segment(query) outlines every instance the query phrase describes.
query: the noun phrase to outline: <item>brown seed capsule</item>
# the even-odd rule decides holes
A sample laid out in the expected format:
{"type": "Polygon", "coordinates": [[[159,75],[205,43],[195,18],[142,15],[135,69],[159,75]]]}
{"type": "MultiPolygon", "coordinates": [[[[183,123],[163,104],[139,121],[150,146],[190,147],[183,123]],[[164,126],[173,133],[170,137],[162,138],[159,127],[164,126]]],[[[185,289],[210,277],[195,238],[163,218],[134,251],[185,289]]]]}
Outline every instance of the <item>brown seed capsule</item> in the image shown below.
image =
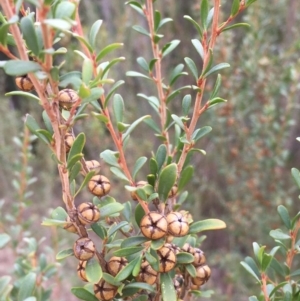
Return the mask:
{"type": "Polygon", "coordinates": [[[69,232],[73,233],[77,233],[77,229],[76,228],[70,220],[68,216],[67,221],[63,228],[69,232]]]}
{"type": "Polygon", "coordinates": [[[128,260],[124,257],[120,257],[114,256],[110,258],[110,259],[107,263],[107,268],[109,272],[112,276],[116,276],[128,263],[128,260]]]}
{"type": "Polygon", "coordinates": [[[181,250],[177,245],[173,244],[171,244],[172,247],[176,255],[181,252],[181,250]]]}
{"type": "MultiPolygon", "coordinates": [[[[148,182],[146,181],[139,181],[136,183],[136,187],[139,188],[141,188],[148,184],[148,182]]],[[[138,201],[138,199],[135,191],[134,191],[130,192],[130,193],[132,200],[137,201],[138,201]]]]}
{"type": "Polygon", "coordinates": [[[178,189],[178,187],[176,183],[172,188],[168,195],[169,198],[172,198],[176,196],[178,189]]]}
{"type": "Polygon", "coordinates": [[[71,89],[64,89],[58,92],[58,99],[60,107],[61,107],[66,110],[70,110],[75,103],[76,103],[79,98],[78,94],[73,90],[71,89]]]}
{"type": "Polygon", "coordinates": [[[74,256],[78,259],[84,261],[88,260],[94,256],[95,252],[95,246],[92,240],[86,237],[81,237],[83,238],[80,238],[75,242],[73,246],[74,256]]]}
{"type": "Polygon", "coordinates": [[[165,273],[171,270],[175,267],[176,261],[176,256],[174,251],[171,245],[169,244],[165,244],[163,247],[156,251],[159,259],[159,272],[164,273],[165,273]]]}
{"type": "Polygon", "coordinates": [[[34,90],[34,86],[30,79],[27,75],[24,76],[16,77],[15,82],[17,86],[20,90],[28,92],[34,90]]]}
{"type": "Polygon", "coordinates": [[[88,183],[88,188],[91,193],[96,196],[101,197],[109,193],[111,186],[110,181],[105,176],[101,175],[94,175],[88,183]]]}
{"type": "Polygon", "coordinates": [[[168,232],[172,235],[177,237],[184,236],[188,233],[189,229],[189,225],[186,218],[180,213],[178,212],[172,212],[168,214],[166,218],[168,223],[168,232]]]}
{"type": "Polygon", "coordinates": [[[85,161],[87,167],[90,171],[94,171],[96,175],[97,174],[100,172],[100,162],[96,160],[88,160],[90,161],[85,161]]]}
{"type": "Polygon", "coordinates": [[[87,261],[79,261],[79,263],[77,267],[77,273],[80,279],[84,280],[82,281],[88,282],[88,281],[86,277],[86,267],[87,261]]]}
{"type": "Polygon", "coordinates": [[[207,282],[209,279],[211,275],[211,271],[208,265],[201,265],[203,266],[198,266],[196,269],[196,277],[194,278],[192,278],[192,283],[196,285],[200,286],[207,282]]]}
{"type": "Polygon", "coordinates": [[[149,263],[145,260],[144,260],[141,265],[139,274],[138,275],[136,278],[137,282],[142,282],[152,285],[156,282],[158,274],[158,272],[153,269],[149,263]]]}
{"type": "Polygon", "coordinates": [[[194,248],[194,260],[193,265],[196,266],[203,265],[206,261],[206,259],[204,253],[201,249],[197,248],[194,248]]]}
{"type": "Polygon", "coordinates": [[[71,133],[67,133],[65,136],[65,146],[66,152],[67,154],[70,150],[73,144],[75,139],[71,133]]]}
{"type": "Polygon", "coordinates": [[[159,239],[165,236],[167,232],[168,224],[166,219],[163,215],[156,212],[150,212],[141,219],[140,225],[141,231],[145,237],[155,240],[159,239]]]}
{"type": "Polygon", "coordinates": [[[87,203],[83,203],[79,205],[77,209],[78,215],[78,217],[82,224],[87,225],[87,224],[91,224],[97,222],[100,218],[100,212],[99,210],[93,203],[89,202],[87,203]]]}
{"type": "Polygon", "coordinates": [[[182,251],[189,253],[193,255],[195,251],[193,247],[188,243],[185,243],[181,249],[182,249],[182,251]]]}
{"type": "Polygon", "coordinates": [[[94,290],[95,296],[99,299],[97,300],[106,301],[112,300],[115,296],[117,292],[117,287],[116,287],[101,279],[99,283],[95,284],[94,285],[94,290]]]}

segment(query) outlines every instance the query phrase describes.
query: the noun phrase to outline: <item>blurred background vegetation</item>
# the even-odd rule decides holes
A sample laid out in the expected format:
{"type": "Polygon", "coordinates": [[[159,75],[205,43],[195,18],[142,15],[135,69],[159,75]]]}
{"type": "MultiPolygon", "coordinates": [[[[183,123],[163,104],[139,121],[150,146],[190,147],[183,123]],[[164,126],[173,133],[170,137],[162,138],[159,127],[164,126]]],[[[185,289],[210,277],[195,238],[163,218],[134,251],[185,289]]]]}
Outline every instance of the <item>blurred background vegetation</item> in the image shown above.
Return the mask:
{"type": "MultiPolygon", "coordinates": [[[[196,170],[193,180],[189,185],[189,201],[186,209],[192,211],[195,219],[210,218],[221,218],[227,223],[227,230],[207,232],[207,239],[202,246],[213,269],[212,280],[205,286],[216,291],[211,300],[244,301],[255,292],[254,282],[245,273],[239,263],[245,256],[252,255],[252,242],[269,245],[268,232],[279,225],[276,209],[279,204],[285,204],[295,216],[299,206],[298,194],[290,173],[291,167],[300,167],[300,149],[295,137],[300,136],[299,99],[300,59],[300,39],[297,30],[300,20],[300,1],[273,0],[271,5],[268,1],[258,1],[237,18],[252,25],[250,29],[237,29],[226,32],[219,37],[215,54],[215,63],[228,62],[232,67],[222,74],[222,86],[220,96],[228,100],[226,104],[210,110],[200,118],[201,126],[208,125],[214,128],[206,139],[202,139],[198,146],[206,150],[207,156],[198,155],[194,159],[196,170]]],[[[103,19],[104,23],[98,38],[100,48],[114,42],[123,42],[124,46],[117,55],[126,57],[126,61],[113,68],[112,78],[125,80],[126,84],[119,89],[125,101],[127,118],[130,122],[143,114],[153,114],[147,102],[135,95],[140,92],[153,96],[156,90],[146,81],[126,77],[125,72],[129,70],[141,71],[136,62],[137,57],[153,58],[148,39],[132,30],[131,25],[143,24],[144,20],[121,0],[81,1],[81,16],[86,30],[96,19],[103,19]]],[[[0,198],[5,200],[4,210],[8,213],[16,196],[11,184],[21,160],[12,137],[21,137],[24,127],[24,115],[29,112],[38,120],[42,109],[37,103],[16,97],[4,97],[5,93],[15,89],[13,78],[6,76],[0,69],[0,146],[0,198]]],[[[52,208],[62,205],[58,175],[48,149],[42,142],[35,140],[32,146],[33,155],[29,162],[38,181],[32,185],[31,207],[24,212],[25,216],[36,225],[40,224],[42,217],[47,216],[52,208]]],[[[173,18],[174,22],[166,25],[164,43],[174,39],[181,40],[180,46],[163,62],[165,77],[176,64],[183,63],[183,57],[189,56],[200,65],[201,61],[190,41],[197,35],[191,24],[182,18],[186,14],[198,20],[200,0],[176,1],[166,0],[155,2],[163,16],[173,18]]],[[[115,149],[107,132],[97,120],[89,118],[76,125],[75,134],[85,130],[87,137],[85,152],[86,159],[99,159],[99,153],[107,148],[115,149]]],[[[149,157],[159,144],[152,131],[144,124],[134,133],[127,149],[127,157],[130,167],[141,154],[149,157]]],[[[49,256],[55,256],[55,251],[67,245],[68,236],[62,230],[57,233],[39,226],[35,234],[39,239],[45,235],[54,252],[49,252],[49,256]]],[[[81,69],[81,60],[70,51],[65,58],[65,71],[81,69]]],[[[123,184],[116,180],[111,193],[116,199],[126,201],[130,198],[123,195],[123,184]]],[[[64,277],[64,289],[55,293],[58,300],[73,300],[64,277]]],[[[183,93],[172,102],[171,107],[174,112],[180,112],[183,93]]],[[[65,38],[60,45],[72,49],[78,46],[76,41],[65,38]]],[[[230,13],[231,1],[222,1],[224,20],[230,13]]],[[[6,253],[0,253],[0,264],[11,261],[6,253]]],[[[192,78],[183,77],[177,85],[192,84],[192,78]]],[[[82,193],[77,201],[87,201],[91,199],[89,194],[82,193]]],[[[76,262],[69,259],[63,268],[70,265],[75,270],[76,262]]],[[[103,166],[103,173],[114,179],[108,168],[103,166]]],[[[74,279],[67,280],[74,284],[77,280],[74,272],[74,279]]],[[[213,80],[207,86],[212,88],[213,80]]],[[[61,281],[63,273],[59,272],[61,281]]]]}

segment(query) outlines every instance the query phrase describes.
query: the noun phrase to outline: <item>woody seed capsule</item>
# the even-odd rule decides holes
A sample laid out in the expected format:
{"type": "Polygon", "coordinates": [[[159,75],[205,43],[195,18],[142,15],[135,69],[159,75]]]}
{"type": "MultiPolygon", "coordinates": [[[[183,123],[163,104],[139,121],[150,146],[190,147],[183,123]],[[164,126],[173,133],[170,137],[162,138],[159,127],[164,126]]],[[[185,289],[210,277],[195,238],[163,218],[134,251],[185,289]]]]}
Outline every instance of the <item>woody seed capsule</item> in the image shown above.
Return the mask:
{"type": "Polygon", "coordinates": [[[88,281],[86,277],[86,267],[87,261],[79,261],[79,263],[77,267],[77,273],[80,279],[84,280],[82,281],[88,282],[88,281]]]}
{"type": "Polygon", "coordinates": [[[99,283],[94,284],[94,291],[95,295],[98,299],[99,300],[104,301],[108,301],[112,300],[115,296],[117,292],[117,287],[114,286],[105,281],[106,280],[101,279],[99,283]]]}
{"type": "Polygon", "coordinates": [[[77,209],[78,215],[78,217],[81,223],[85,225],[90,224],[97,222],[100,218],[100,212],[99,210],[93,203],[89,202],[87,203],[83,203],[79,205],[77,209]]]}
{"type": "Polygon", "coordinates": [[[194,260],[193,265],[196,266],[203,265],[206,261],[206,259],[204,253],[201,249],[197,248],[194,248],[194,260]]]}
{"type": "Polygon", "coordinates": [[[168,214],[166,218],[168,223],[168,231],[171,235],[179,237],[181,236],[185,236],[188,233],[189,229],[189,225],[187,220],[181,213],[177,212],[172,212],[168,214]]]}
{"type": "Polygon", "coordinates": [[[58,92],[58,99],[60,107],[61,107],[66,110],[70,110],[75,103],[76,103],[79,98],[78,94],[73,90],[71,89],[64,89],[58,92]]]}
{"type": "Polygon", "coordinates": [[[67,133],[65,136],[65,146],[66,152],[67,154],[70,150],[73,144],[75,139],[71,133],[67,133]]]}
{"type": "Polygon", "coordinates": [[[145,237],[155,240],[159,239],[165,236],[167,232],[168,224],[166,219],[163,215],[156,212],[151,212],[149,213],[143,217],[140,223],[140,227],[141,231],[145,237]]]}
{"type": "Polygon", "coordinates": [[[200,286],[207,282],[209,279],[211,275],[211,270],[208,265],[201,265],[196,268],[196,277],[194,278],[192,278],[192,283],[196,285],[200,286]]]}
{"type": "Polygon", "coordinates": [[[90,171],[94,171],[96,175],[97,174],[100,172],[100,162],[96,160],[88,160],[90,161],[85,161],[87,167],[90,171]]]}
{"type": "Polygon", "coordinates": [[[73,247],[74,255],[77,259],[84,261],[88,260],[94,256],[95,252],[95,246],[92,240],[86,237],[81,237],[83,238],[80,238],[75,242],[73,247]]]}
{"type": "Polygon", "coordinates": [[[176,261],[176,256],[174,251],[171,245],[169,244],[165,244],[163,247],[156,251],[159,259],[159,272],[164,273],[165,273],[171,270],[175,267],[176,261]]]}
{"type": "Polygon", "coordinates": [[[141,263],[140,272],[136,278],[137,282],[142,282],[152,285],[156,282],[158,274],[158,272],[153,269],[149,263],[145,260],[141,263]]]}
{"type": "Polygon", "coordinates": [[[18,88],[23,91],[28,92],[34,90],[34,86],[30,79],[27,75],[24,76],[16,77],[15,82],[18,88]]]}
{"type": "Polygon", "coordinates": [[[111,186],[110,181],[105,176],[101,175],[94,175],[88,183],[88,188],[90,192],[94,195],[98,197],[101,197],[109,193],[111,186]]]}
{"type": "Polygon", "coordinates": [[[114,256],[112,257],[111,257],[107,264],[107,268],[109,272],[112,276],[116,276],[128,263],[128,260],[124,257],[120,257],[114,256]]]}

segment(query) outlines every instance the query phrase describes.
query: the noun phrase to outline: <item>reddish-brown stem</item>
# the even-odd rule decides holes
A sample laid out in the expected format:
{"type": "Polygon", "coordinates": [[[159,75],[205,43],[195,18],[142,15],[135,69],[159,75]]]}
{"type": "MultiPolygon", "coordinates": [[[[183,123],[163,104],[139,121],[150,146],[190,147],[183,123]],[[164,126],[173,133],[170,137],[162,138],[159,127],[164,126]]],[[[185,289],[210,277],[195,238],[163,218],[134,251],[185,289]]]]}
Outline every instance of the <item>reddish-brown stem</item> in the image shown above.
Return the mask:
{"type": "Polygon", "coordinates": [[[264,273],[262,273],[261,276],[262,283],[261,285],[261,289],[263,293],[265,301],[270,301],[270,299],[268,295],[267,286],[267,275],[264,273]]]}
{"type": "Polygon", "coordinates": [[[160,103],[160,108],[159,108],[161,127],[162,134],[165,139],[165,143],[167,147],[168,156],[170,154],[170,146],[169,135],[165,128],[167,120],[167,115],[166,96],[163,90],[162,81],[162,65],[161,67],[162,58],[159,46],[154,40],[155,36],[154,19],[153,10],[154,12],[153,5],[153,0],[147,0],[147,5],[145,10],[144,8],[144,12],[147,20],[150,33],[152,50],[154,58],[157,59],[155,66],[155,77],[151,77],[154,78],[160,103]]]}
{"type": "MultiPolygon", "coordinates": [[[[104,94],[100,97],[100,101],[103,108],[102,111],[103,115],[107,118],[106,126],[117,149],[119,153],[119,157],[118,161],[120,167],[128,179],[131,185],[134,186],[135,184],[127,164],[123,147],[123,142],[121,134],[116,132],[112,123],[110,113],[108,109],[105,105],[106,99],[104,94]]],[[[95,55],[91,54],[87,47],[81,42],[81,46],[85,54],[88,58],[92,60],[94,68],[93,72],[95,77],[97,74],[97,64],[95,55]]],[[[76,18],[77,24],[73,30],[80,36],[84,36],[82,27],[81,22],[77,8],[76,18]]],[[[150,212],[149,211],[148,205],[143,201],[139,199],[138,201],[146,213],[150,212]]]]}
{"type": "MultiPolygon", "coordinates": [[[[297,253],[297,252],[295,249],[296,240],[297,238],[300,227],[300,220],[298,220],[296,224],[295,229],[290,231],[291,243],[289,250],[287,253],[286,265],[288,266],[289,270],[291,270],[294,257],[297,253]]],[[[288,275],[286,278],[286,280],[290,280],[290,276],[288,275]]]]}
{"type": "MultiPolygon", "coordinates": [[[[195,130],[198,121],[200,116],[208,107],[206,103],[202,108],[201,106],[205,88],[206,84],[206,79],[201,74],[197,83],[200,90],[196,96],[194,108],[191,120],[187,131],[186,132],[187,141],[191,141],[192,134],[195,130]]],[[[214,48],[216,42],[218,26],[218,22],[220,11],[220,0],[215,0],[214,5],[214,14],[212,24],[212,30],[211,37],[208,44],[207,39],[207,32],[203,33],[202,43],[204,51],[204,55],[203,64],[202,70],[204,71],[208,65],[210,57],[210,54],[209,50],[214,48]]],[[[192,146],[191,144],[185,144],[178,162],[178,174],[180,174],[187,156],[188,152],[192,146]]]]}

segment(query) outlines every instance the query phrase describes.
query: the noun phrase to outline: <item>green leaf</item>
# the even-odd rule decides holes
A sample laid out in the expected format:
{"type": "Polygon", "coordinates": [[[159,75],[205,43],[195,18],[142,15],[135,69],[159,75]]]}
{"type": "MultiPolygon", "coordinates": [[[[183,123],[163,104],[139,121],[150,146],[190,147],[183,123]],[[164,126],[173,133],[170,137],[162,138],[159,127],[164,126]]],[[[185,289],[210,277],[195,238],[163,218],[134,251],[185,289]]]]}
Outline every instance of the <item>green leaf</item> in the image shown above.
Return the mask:
{"type": "Polygon", "coordinates": [[[292,228],[291,220],[288,212],[286,208],[282,205],[281,205],[277,207],[278,215],[279,213],[281,219],[287,228],[287,229],[291,230],[292,228]]]}
{"type": "Polygon", "coordinates": [[[44,219],[42,223],[41,224],[41,225],[46,226],[62,226],[66,224],[66,221],[51,219],[44,219]]]}
{"type": "Polygon", "coordinates": [[[106,150],[101,153],[100,154],[100,158],[101,158],[107,163],[112,166],[119,167],[119,164],[117,159],[113,152],[110,150],[106,150]]]}
{"type": "Polygon", "coordinates": [[[67,168],[69,171],[70,172],[75,164],[83,158],[83,154],[81,153],[79,154],[77,154],[72,157],[73,158],[68,159],[67,168]]]}
{"type": "Polygon", "coordinates": [[[94,171],[90,171],[85,177],[84,180],[77,191],[76,192],[74,196],[74,199],[79,193],[87,184],[94,175],[95,173],[94,171]]]}
{"type": "Polygon", "coordinates": [[[11,91],[13,92],[6,93],[5,96],[19,95],[22,96],[29,98],[31,98],[36,101],[40,102],[40,99],[35,95],[31,93],[22,91],[11,91]]]}
{"type": "Polygon", "coordinates": [[[84,59],[82,66],[82,80],[87,86],[92,78],[93,74],[93,63],[91,59],[87,58],[88,59],[84,59]]]}
{"type": "Polygon", "coordinates": [[[71,288],[72,295],[74,295],[81,300],[90,301],[99,301],[95,296],[95,295],[84,288],[80,287],[75,287],[71,288]]]}
{"type": "Polygon", "coordinates": [[[85,272],[86,270],[86,277],[89,282],[93,283],[97,283],[101,280],[103,273],[102,274],[102,269],[100,265],[98,260],[94,257],[87,261],[85,272]]]}
{"type": "Polygon", "coordinates": [[[185,186],[185,185],[189,183],[189,182],[192,178],[194,173],[194,167],[191,165],[189,165],[182,171],[181,176],[179,180],[178,187],[178,191],[182,191],[182,190],[185,186]]]}
{"type": "Polygon", "coordinates": [[[192,23],[196,29],[200,37],[201,39],[203,35],[202,30],[198,23],[193,19],[189,16],[188,15],[184,15],[184,18],[192,23]]]}
{"type": "Polygon", "coordinates": [[[122,243],[121,242],[121,247],[122,249],[130,246],[134,246],[141,245],[141,244],[147,242],[145,241],[149,241],[149,239],[143,236],[134,236],[124,239],[122,243]]]}
{"type": "Polygon", "coordinates": [[[135,180],[137,174],[143,166],[147,161],[147,157],[141,157],[139,158],[138,158],[134,165],[134,166],[132,174],[133,179],[135,180]]]}
{"type": "Polygon", "coordinates": [[[290,235],[289,235],[285,233],[283,233],[281,229],[277,229],[275,230],[271,230],[269,234],[269,235],[275,239],[282,240],[284,240],[291,239],[290,235]]]}
{"type": "Polygon", "coordinates": [[[27,114],[26,116],[25,123],[29,130],[43,141],[47,144],[49,144],[49,142],[47,138],[42,134],[38,132],[40,130],[39,126],[36,121],[31,115],[27,114]]]}
{"type": "Polygon", "coordinates": [[[165,18],[160,21],[158,26],[157,29],[158,30],[164,25],[169,22],[170,22],[174,21],[170,18],[165,18]]]}
{"type": "Polygon", "coordinates": [[[264,254],[263,257],[261,266],[262,270],[262,271],[266,271],[270,264],[273,258],[274,257],[269,254],[264,254]]]}
{"type": "Polygon", "coordinates": [[[118,232],[117,231],[125,226],[129,225],[130,224],[126,221],[121,221],[121,222],[113,224],[108,230],[107,235],[109,237],[110,237],[116,233],[114,232],[118,232]]]}
{"type": "Polygon", "coordinates": [[[172,71],[170,75],[170,81],[169,85],[172,86],[181,75],[187,75],[187,73],[186,72],[182,72],[184,68],[184,64],[180,64],[176,66],[172,71]]]}
{"type": "Polygon", "coordinates": [[[83,148],[85,144],[86,138],[84,133],[81,133],[77,135],[74,141],[68,154],[67,164],[68,163],[69,165],[69,163],[73,157],[79,154],[82,154],[83,148]]]}
{"type": "Polygon", "coordinates": [[[205,220],[204,220],[192,223],[190,227],[189,233],[191,234],[195,234],[204,231],[211,230],[215,230],[222,229],[226,228],[226,224],[221,220],[217,219],[207,219],[205,220]]]}
{"type": "Polygon", "coordinates": [[[68,216],[68,215],[65,209],[59,206],[60,207],[55,208],[51,213],[51,218],[56,220],[65,221],[66,221],[66,220],[68,216]]]}
{"type": "Polygon", "coordinates": [[[150,77],[146,75],[145,75],[142,73],[134,71],[128,71],[127,73],[126,71],[126,76],[133,77],[141,77],[152,81],[153,79],[150,77]]]}
{"type": "Polygon", "coordinates": [[[72,248],[64,250],[63,250],[57,253],[55,259],[58,260],[62,260],[70,256],[73,256],[74,253],[72,248]]]}
{"type": "Polygon", "coordinates": [[[122,203],[115,202],[115,203],[108,204],[104,206],[103,206],[99,209],[100,211],[100,215],[102,218],[113,215],[114,214],[118,213],[124,209],[124,205],[120,204],[122,203]]]}
{"type": "Polygon", "coordinates": [[[250,28],[251,26],[250,24],[246,23],[237,23],[226,27],[222,29],[222,32],[236,28],[241,27],[250,28]]]}
{"type": "Polygon", "coordinates": [[[21,20],[20,25],[23,35],[24,38],[29,49],[37,56],[39,55],[40,50],[36,33],[33,21],[30,15],[29,16],[23,17],[21,20]]]}
{"type": "Polygon", "coordinates": [[[2,249],[11,239],[11,238],[8,234],[4,233],[0,234],[0,249],[2,249]]]}
{"type": "Polygon", "coordinates": [[[246,7],[247,7],[257,1],[258,0],[247,0],[246,3],[246,7]]]}
{"type": "Polygon", "coordinates": [[[20,285],[17,301],[23,301],[27,298],[31,296],[33,296],[36,284],[36,273],[30,272],[23,278],[23,279],[20,285]]]}
{"type": "Polygon", "coordinates": [[[128,4],[135,10],[140,14],[143,16],[144,16],[143,8],[142,7],[140,3],[136,1],[129,1],[124,4],[128,4]]]}
{"type": "Polygon", "coordinates": [[[205,77],[207,77],[212,74],[216,72],[225,68],[227,68],[231,66],[227,63],[221,63],[217,65],[212,68],[203,75],[205,77]]]}
{"type": "Polygon", "coordinates": [[[166,160],[167,156],[167,149],[165,145],[163,144],[161,144],[158,148],[158,149],[155,156],[156,161],[157,165],[157,171],[158,173],[164,164],[166,160]]]}
{"type": "Polygon", "coordinates": [[[145,214],[145,212],[143,208],[140,204],[138,204],[135,209],[135,220],[138,226],[140,225],[141,220],[145,214]]]}
{"type": "Polygon", "coordinates": [[[232,6],[231,8],[231,12],[230,16],[232,17],[236,15],[238,13],[240,5],[240,0],[233,0],[232,6]]]}
{"type": "Polygon", "coordinates": [[[209,126],[205,126],[201,128],[196,130],[195,131],[192,135],[192,139],[195,141],[197,141],[203,137],[211,131],[213,129],[209,126]]]}
{"type": "Polygon", "coordinates": [[[183,130],[185,130],[185,127],[182,121],[182,118],[181,118],[174,114],[171,115],[171,116],[175,123],[183,130]]]}
{"type": "Polygon", "coordinates": [[[156,240],[152,240],[151,243],[151,249],[153,250],[157,250],[164,246],[165,242],[165,238],[163,238],[156,240]]]}
{"type": "Polygon", "coordinates": [[[119,122],[123,122],[123,116],[125,108],[124,106],[124,102],[122,96],[119,94],[115,94],[113,100],[113,110],[115,118],[117,123],[119,122]]]}
{"type": "Polygon", "coordinates": [[[116,167],[112,167],[111,166],[110,171],[114,174],[119,178],[128,182],[130,182],[130,180],[128,178],[120,168],[116,167]]]}
{"type": "Polygon", "coordinates": [[[45,19],[44,22],[45,24],[49,25],[49,26],[59,30],[65,31],[70,29],[72,25],[71,23],[65,20],[61,19],[45,19]]]}
{"type": "Polygon", "coordinates": [[[196,50],[200,56],[203,61],[204,58],[204,51],[203,47],[201,43],[198,39],[192,39],[192,43],[196,50]]]}
{"type": "Polygon", "coordinates": [[[148,118],[151,118],[151,115],[146,115],[144,116],[143,116],[136,120],[131,124],[127,130],[123,135],[123,141],[129,136],[131,132],[135,129],[137,125],[143,121],[148,118]]]}
{"type": "Polygon", "coordinates": [[[202,0],[200,8],[200,17],[202,26],[204,29],[205,32],[207,28],[207,19],[209,11],[208,0],[202,0]]]}
{"type": "Polygon", "coordinates": [[[120,80],[116,82],[111,89],[107,95],[105,101],[104,107],[106,108],[110,98],[111,98],[111,97],[119,87],[125,83],[123,80],[120,80]]]}
{"type": "Polygon", "coordinates": [[[177,165],[173,163],[163,168],[159,175],[158,184],[158,191],[157,191],[159,195],[161,200],[163,201],[167,200],[168,196],[169,193],[174,185],[175,185],[177,177],[177,165]]]}
{"type": "MultiPolygon", "coordinates": [[[[132,282],[125,286],[125,288],[139,288],[139,289],[148,291],[154,293],[155,291],[154,287],[146,283],[138,282],[132,282]]],[[[175,298],[174,300],[176,300],[175,298]]]]}
{"type": "Polygon", "coordinates": [[[252,269],[246,262],[243,261],[239,263],[248,271],[246,272],[250,273],[259,283],[260,281],[260,280],[256,274],[252,269]]]}
{"type": "Polygon", "coordinates": [[[114,252],[113,251],[114,256],[118,256],[120,257],[127,256],[138,253],[139,252],[143,250],[145,248],[143,247],[126,247],[128,248],[123,248],[118,250],[114,252]]]}
{"type": "Polygon", "coordinates": [[[77,176],[80,173],[81,169],[81,164],[80,162],[76,162],[69,173],[69,179],[71,183],[77,176]]]}
{"type": "Polygon", "coordinates": [[[191,264],[188,264],[185,266],[186,270],[192,278],[196,277],[196,271],[195,267],[191,264]]]}
{"type": "Polygon", "coordinates": [[[162,57],[164,57],[170,53],[172,51],[180,44],[180,40],[174,40],[170,42],[163,46],[162,51],[162,57]]]}
{"type": "Polygon", "coordinates": [[[221,85],[221,76],[222,75],[218,74],[217,79],[214,86],[213,90],[210,96],[210,99],[214,99],[218,93],[221,85]]]}
{"type": "MultiPolygon", "coordinates": [[[[89,40],[89,42],[93,49],[96,45],[96,38],[101,26],[103,21],[101,20],[97,20],[96,23],[95,21],[91,27],[88,38],[89,40]]],[[[96,61],[98,61],[98,57],[97,56],[96,61]]]]}
{"type": "Polygon", "coordinates": [[[210,108],[219,103],[223,103],[228,101],[224,99],[219,97],[216,97],[208,101],[208,104],[209,108],[210,108]]]}
{"type": "Polygon", "coordinates": [[[291,171],[293,177],[298,187],[299,189],[300,187],[300,171],[298,169],[294,168],[292,168],[291,171]]]}
{"type": "Polygon", "coordinates": [[[133,29],[138,32],[149,37],[150,37],[150,33],[145,29],[142,27],[138,25],[136,25],[132,26],[133,29]]]}
{"type": "Polygon", "coordinates": [[[56,7],[54,17],[57,19],[73,19],[74,11],[75,13],[76,6],[74,3],[66,1],[61,1],[56,7]]]}
{"type": "Polygon", "coordinates": [[[193,60],[187,57],[184,58],[185,62],[190,70],[196,81],[198,80],[198,71],[196,65],[193,60]]]}
{"type": "Polygon", "coordinates": [[[93,223],[91,226],[92,230],[103,240],[107,238],[107,232],[105,228],[101,224],[97,223],[93,223]]]}
{"type": "Polygon", "coordinates": [[[171,276],[170,273],[161,273],[160,276],[160,284],[162,296],[162,300],[165,301],[173,301],[177,299],[177,296],[175,290],[173,281],[171,276]]]}
{"type": "Polygon", "coordinates": [[[142,57],[138,57],[137,60],[137,62],[144,71],[149,72],[149,66],[146,60],[142,57]]]}
{"type": "Polygon", "coordinates": [[[81,78],[82,77],[81,72],[77,71],[72,71],[70,72],[69,72],[60,76],[59,85],[61,87],[65,88],[70,85],[76,89],[77,90],[81,84],[82,83],[81,78]]]}
{"type": "Polygon", "coordinates": [[[108,72],[111,68],[111,67],[119,62],[123,61],[126,59],[123,57],[118,57],[120,58],[116,58],[110,61],[104,68],[102,72],[101,79],[105,79],[108,73],[108,72]]]}
{"type": "Polygon", "coordinates": [[[140,261],[140,257],[136,257],[135,259],[131,261],[123,268],[120,271],[115,277],[115,281],[121,282],[122,281],[128,278],[131,274],[136,264],[140,261]]]}
{"type": "Polygon", "coordinates": [[[176,255],[177,261],[176,259],[177,264],[186,264],[193,263],[194,259],[194,256],[192,254],[185,252],[181,252],[176,255]]]}
{"type": "Polygon", "coordinates": [[[8,61],[7,61],[3,67],[6,74],[13,76],[19,76],[24,75],[28,73],[39,71],[41,70],[41,66],[37,63],[32,61],[12,60],[8,61]]]}
{"type": "Polygon", "coordinates": [[[103,48],[99,53],[96,58],[96,62],[98,62],[103,58],[109,53],[116,49],[117,49],[123,46],[125,44],[121,43],[115,43],[111,44],[103,48]]]}
{"type": "Polygon", "coordinates": [[[9,292],[12,288],[12,285],[9,284],[12,278],[9,276],[2,276],[0,279],[0,295],[2,298],[9,294],[9,292]],[[9,291],[6,290],[9,289],[9,291]]]}
{"type": "Polygon", "coordinates": [[[46,127],[49,132],[49,133],[53,134],[53,130],[51,122],[49,116],[48,116],[46,111],[44,110],[42,114],[42,116],[44,123],[46,127]]]}

